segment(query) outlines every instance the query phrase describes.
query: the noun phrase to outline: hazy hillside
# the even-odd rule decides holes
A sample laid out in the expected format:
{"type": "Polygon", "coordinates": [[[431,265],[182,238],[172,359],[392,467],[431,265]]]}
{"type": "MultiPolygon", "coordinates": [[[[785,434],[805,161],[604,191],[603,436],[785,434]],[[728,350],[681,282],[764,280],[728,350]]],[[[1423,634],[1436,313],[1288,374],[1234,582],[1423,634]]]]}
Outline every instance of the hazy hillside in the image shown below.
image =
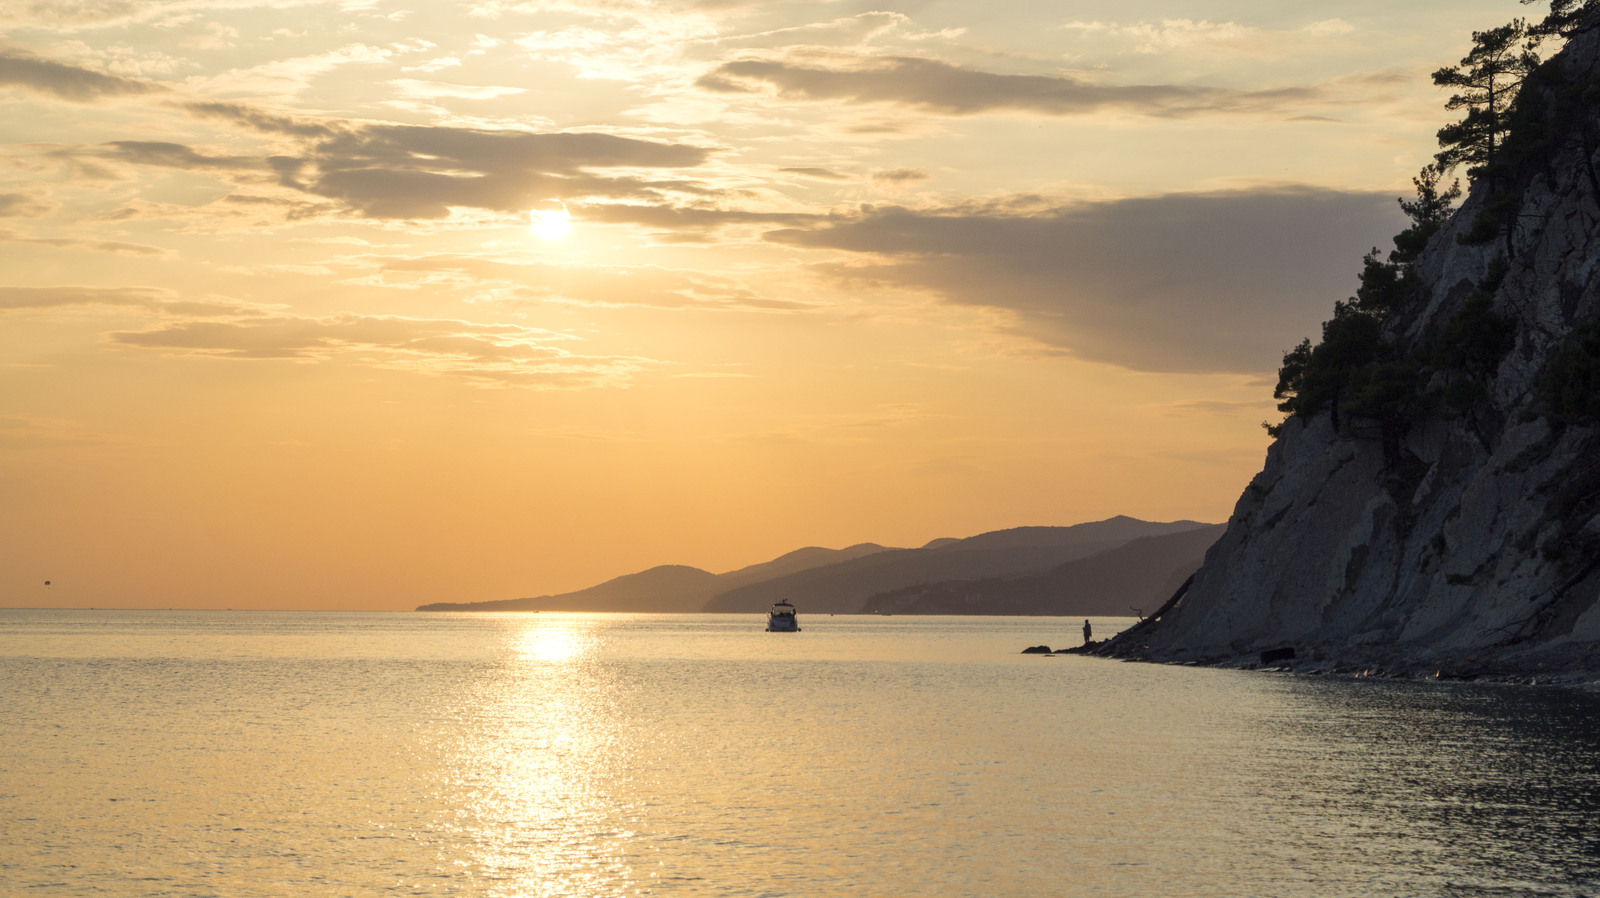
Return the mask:
{"type": "Polygon", "coordinates": [[[816,547],[799,549],[772,560],[718,575],[688,566],[666,565],[619,577],[596,586],[564,594],[471,603],[436,603],[418,607],[418,611],[570,611],[675,613],[700,611],[707,601],[719,593],[739,586],[885,551],[885,547],[867,543],[836,550],[816,547]]]}
{"type": "MultiPolygon", "coordinates": [[[[750,566],[716,576],[715,592],[726,591],[752,583],[773,579],[802,571],[821,567],[892,550],[886,547],[872,543],[864,543],[837,550],[815,547],[809,547],[793,551],[770,561],[750,566]]],[[[708,593],[706,601],[712,597],[708,593]]]]}
{"type": "Polygon", "coordinates": [[[553,611],[658,612],[695,611],[704,601],[704,595],[716,581],[716,574],[688,566],[666,565],[623,576],[583,590],[559,595],[470,603],[437,603],[418,607],[417,611],[553,611]]]}
{"type": "Polygon", "coordinates": [[[805,613],[852,613],[870,609],[866,601],[876,594],[924,584],[946,581],[1019,576],[1047,570],[1067,562],[1095,555],[1140,537],[1193,530],[1208,526],[1195,522],[1152,523],[1121,516],[1107,520],[1066,527],[1028,527],[987,533],[954,542],[939,541],[935,548],[891,550],[744,586],[721,593],[705,605],[704,610],[720,612],[759,612],[780,598],[794,602],[805,613]]]}
{"type": "Polygon", "coordinates": [[[1195,521],[1151,522],[1120,515],[1106,520],[1070,526],[1027,526],[987,532],[963,539],[951,540],[937,540],[924,547],[949,551],[956,550],[1044,547],[1064,545],[1113,547],[1141,538],[1190,531],[1207,525],[1195,521]]]}
{"type": "Polygon", "coordinates": [[[1066,563],[1039,574],[1014,578],[993,578],[925,584],[875,595],[867,600],[867,609],[889,613],[930,614],[985,614],[1115,616],[1155,611],[1202,563],[1206,550],[1224,533],[1225,525],[1209,525],[1185,531],[1136,539],[1108,551],[1066,563]]]}
{"type": "Polygon", "coordinates": [[[892,549],[868,542],[841,549],[806,547],[765,562],[721,574],[681,565],[666,565],[612,579],[596,586],[563,594],[470,603],[436,603],[418,607],[418,611],[571,611],[676,613],[702,611],[761,612],[780,597],[799,603],[804,612],[858,612],[871,595],[921,584],[1022,575],[1046,571],[1065,562],[1096,555],[1141,538],[1194,531],[1209,526],[1191,521],[1156,523],[1120,516],[1103,521],[1060,527],[1023,527],[990,532],[962,539],[938,539],[919,549],[892,549]]]}

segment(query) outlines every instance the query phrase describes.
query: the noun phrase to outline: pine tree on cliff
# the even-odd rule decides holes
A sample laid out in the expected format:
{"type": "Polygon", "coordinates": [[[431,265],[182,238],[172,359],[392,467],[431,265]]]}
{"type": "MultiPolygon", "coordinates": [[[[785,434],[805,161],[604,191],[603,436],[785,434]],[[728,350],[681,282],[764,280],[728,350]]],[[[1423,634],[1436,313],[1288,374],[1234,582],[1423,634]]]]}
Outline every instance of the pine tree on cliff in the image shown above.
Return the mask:
{"type": "Polygon", "coordinates": [[[1488,278],[1430,345],[1400,346],[1384,334],[1383,324],[1392,312],[1414,299],[1418,285],[1412,265],[1448,217],[1460,193],[1459,184],[1440,188],[1449,171],[1465,165],[1468,178],[1485,186],[1486,199],[1461,241],[1480,244],[1502,236],[1507,247],[1499,269],[1512,257],[1520,191],[1515,189],[1519,165],[1552,151],[1552,140],[1578,140],[1595,200],[1600,203],[1600,178],[1591,159],[1600,146],[1600,132],[1586,111],[1600,100],[1600,85],[1550,86],[1560,75],[1542,66],[1537,50],[1548,39],[1559,44],[1574,35],[1600,27],[1600,0],[1550,0],[1550,13],[1535,25],[1521,18],[1494,29],[1473,33],[1473,47],[1460,63],[1434,72],[1434,84],[1455,89],[1445,108],[1466,111],[1461,120],[1440,129],[1437,159],[1415,178],[1416,200],[1400,200],[1413,226],[1395,237],[1395,248],[1385,260],[1376,248],[1365,257],[1357,295],[1335,305],[1333,318],[1324,323],[1321,343],[1306,340],[1284,355],[1274,395],[1286,417],[1282,424],[1263,423],[1274,437],[1291,417],[1309,418],[1329,410],[1334,432],[1343,432],[1350,420],[1375,424],[1387,457],[1398,454],[1398,438],[1417,414],[1441,403],[1470,418],[1485,392],[1484,385],[1509,346],[1512,322],[1493,312],[1492,298],[1499,276],[1488,278]],[[1523,90],[1536,96],[1519,104],[1523,90]],[[1443,392],[1424,385],[1443,383],[1443,392]]]}
{"type": "MultiPolygon", "coordinates": [[[[1550,11],[1544,20],[1532,28],[1535,37],[1556,36],[1564,38],[1600,27],[1600,21],[1594,20],[1596,13],[1600,11],[1600,0],[1550,0],[1550,11]]],[[[1542,0],[1520,0],[1525,6],[1542,0]]]]}
{"type": "Polygon", "coordinates": [[[1500,190],[1506,174],[1500,152],[1511,129],[1513,107],[1524,82],[1542,61],[1534,50],[1540,38],[1526,20],[1520,18],[1488,31],[1473,32],[1473,47],[1458,65],[1441,68],[1431,75],[1435,85],[1457,90],[1445,104],[1448,110],[1466,109],[1463,119],[1439,129],[1437,136],[1441,148],[1436,157],[1439,167],[1447,172],[1465,163],[1470,181],[1487,181],[1489,197],[1483,213],[1475,224],[1473,241],[1491,239],[1499,233],[1504,235],[1508,257],[1514,253],[1511,199],[1500,190]]]}
{"type": "Polygon", "coordinates": [[[1458,65],[1441,68],[1432,74],[1434,85],[1457,89],[1444,106],[1449,110],[1467,109],[1464,119],[1439,129],[1438,136],[1441,148],[1435,159],[1445,172],[1463,164],[1469,165],[1467,175],[1474,180],[1485,174],[1489,175],[1492,190],[1494,186],[1496,154],[1510,128],[1510,111],[1522,83],[1540,63],[1527,21],[1520,18],[1494,29],[1473,33],[1473,47],[1458,65]]]}

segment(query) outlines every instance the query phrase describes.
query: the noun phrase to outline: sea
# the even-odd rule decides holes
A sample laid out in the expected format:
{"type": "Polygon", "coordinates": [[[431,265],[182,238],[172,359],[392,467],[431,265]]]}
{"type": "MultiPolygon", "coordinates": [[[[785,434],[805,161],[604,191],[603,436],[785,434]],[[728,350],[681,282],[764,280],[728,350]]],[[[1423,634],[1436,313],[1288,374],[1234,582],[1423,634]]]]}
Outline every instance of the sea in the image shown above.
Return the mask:
{"type": "MultiPolygon", "coordinates": [[[[1081,642],[1081,618],[807,615],[798,634],[764,633],[761,615],[495,614],[0,610],[0,896],[70,896],[1206,896],[1600,896],[1600,691],[1592,687],[1429,682],[1210,669],[1019,653],[1026,647],[1081,642]]],[[[1097,638],[1132,621],[1093,619],[1097,638]]]]}

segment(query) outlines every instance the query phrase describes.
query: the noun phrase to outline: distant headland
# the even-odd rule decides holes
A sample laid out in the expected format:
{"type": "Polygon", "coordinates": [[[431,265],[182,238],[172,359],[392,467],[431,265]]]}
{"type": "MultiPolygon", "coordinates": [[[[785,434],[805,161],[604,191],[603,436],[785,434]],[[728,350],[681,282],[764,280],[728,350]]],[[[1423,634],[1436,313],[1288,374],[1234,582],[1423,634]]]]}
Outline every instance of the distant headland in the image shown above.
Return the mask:
{"type": "Polygon", "coordinates": [[[417,611],[763,612],[774,600],[787,599],[808,613],[969,614],[1132,616],[1152,611],[1198,568],[1208,547],[1222,535],[1223,525],[1184,521],[1160,523],[1122,516],[1070,526],[1033,526],[934,540],[918,548],[893,548],[867,542],[841,549],[806,547],[762,563],[719,574],[681,565],[659,566],[566,594],[468,603],[436,603],[420,606],[417,611]]]}

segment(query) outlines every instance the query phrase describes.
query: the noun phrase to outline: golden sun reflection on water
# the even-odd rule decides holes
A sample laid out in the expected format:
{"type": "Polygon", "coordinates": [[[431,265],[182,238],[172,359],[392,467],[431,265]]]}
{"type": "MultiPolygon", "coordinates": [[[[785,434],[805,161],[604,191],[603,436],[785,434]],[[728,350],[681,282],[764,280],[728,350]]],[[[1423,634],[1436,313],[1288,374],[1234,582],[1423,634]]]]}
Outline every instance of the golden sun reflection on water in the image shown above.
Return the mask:
{"type": "Polygon", "coordinates": [[[516,642],[517,652],[522,658],[544,662],[564,662],[576,659],[593,649],[594,635],[580,626],[564,626],[558,621],[555,626],[545,625],[528,629],[519,636],[516,642]]]}
{"type": "Polygon", "coordinates": [[[603,666],[591,664],[601,639],[594,622],[543,616],[537,621],[518,624],[505,641],[510,650],[503,664],[486,673],[462,714],[474,721],[453,753],[453,827],[471,849],[458,861],[484,895],[496,896],[595,896],[634,894],[632,869],[626,855],[634,834],[621,824],[629,816],[624,804],[627,745],[617,731],[614,689],[603,666]]]}

